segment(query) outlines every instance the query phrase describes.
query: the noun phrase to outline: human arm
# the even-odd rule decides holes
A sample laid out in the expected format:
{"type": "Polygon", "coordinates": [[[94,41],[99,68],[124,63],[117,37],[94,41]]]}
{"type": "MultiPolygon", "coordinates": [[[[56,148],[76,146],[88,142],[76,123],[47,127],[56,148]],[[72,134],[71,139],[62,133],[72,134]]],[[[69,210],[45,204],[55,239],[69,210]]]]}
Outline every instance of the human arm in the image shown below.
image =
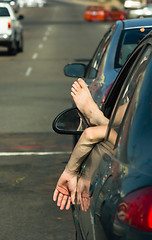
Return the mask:
{"type": "Polygon", "coordinates": [[[61,175],[57,183],[56,187],[54,191],[53,197],[53,201],[57,201],[57,206],[60,207],[60,210],[63,210],[65,206],[66,210],[68,210],[70,207],[72,201],[72,204],[75,204],[75,197],[77,182],[77,176],[69,173],[65,169],[61,175]]]}
{"type": "Polygon", "coordinates": [[[94,144],[102,140],[105,136],[107,128],[106,124],[105,126],[101,126],[91,127],[87,128],[82,134],[76,145],[66,166],[57,183],[53,196],[53,200],[58,202],[57,203],[57,207],[58,205],[62,211],[66,206],[67,211],[70,207],[71,201],[74,205],[75,203],[75,197],[77,182],[77,176],[78,176],[80,172],[81,166],[86,157],[92,149],[94,146],[94,144]]]}
{"type": "Polygon", "coordinates": [[[79,174],[81,167],[82,164],[86,157],[91,151],[95,144],[103,140],[105,137],[107,130],[107,125],[102,125],[104,126],[98,126],[90,127],[84,130],[84,131],[80,137],[72,153],[67,165],[65,169],[70,173],[73,174],[79,174]]]}

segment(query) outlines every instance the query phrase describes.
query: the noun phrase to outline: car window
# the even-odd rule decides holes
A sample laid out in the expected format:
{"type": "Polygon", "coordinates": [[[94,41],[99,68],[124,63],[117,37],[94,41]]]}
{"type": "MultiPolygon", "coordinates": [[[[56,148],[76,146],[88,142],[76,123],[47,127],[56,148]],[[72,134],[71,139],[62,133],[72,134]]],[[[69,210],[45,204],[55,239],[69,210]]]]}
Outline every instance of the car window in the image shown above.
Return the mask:
{"type": "Polygon", "coordinates": [[[0,10],[0,16],[2,17],[6,17],[10,16],[10,15],[7,8],[3,7],[1,7],[0,10]]]}
{"type": "Polygon", "coordinates": [[[88,71],[85,77],[90,78],[95,78],[97,76],[98,70],[104,55],[111,39],[114,32],[116,28],[116,27],[115,23],[109,30],[110,31],[106,32],[95,53],[92,60],[91,65],[89,65],[88,70],[88,71]]]}
{"type": "Polygon", "coordinates": [[[132,52],[140,41],[142,39],[152,30],[152,28],[147,28],[142,27],[142,28],[138,29],[140,28],[135,29],[123,30],[122,34],[120,38],[116,54],[115,63],[115,68],[117,68],[122,67],[122,66],[129,57],[132,52]]]}
{"type": "Polygon", "coordinates": [[[148,62],[148,63],[143,71],[143,76],[140,80],[137,86],[127,112],[127,115],[123,124],[122,130],[120,136],[121,141],[118,142],[118,147],[117,156],[122,162],[129,163],[133,166],[134,165],[141,170],[145,171],[151,175],[151,168],[152,164],[151,157],[151,152],[152,130],[152,85],[151,77],[152,61],[152,54],[148,62]]]}
{"type": "Polygon", "coordinates": [[[145,70],[150,56],[152,52],[151,46],[148,46],[145,50],[141,57],[138,60],[133,67],[128,79],[124,84],[116,104],[115,108],[113,112],[112,121],[111,120],[108,136],[108,141],[111,145],[112,143],[112,148],[116,148],[119,141],[121,129],[122,129],[122,124],[124,120],[126,113],[126,111],[130,103],[134,92],[137,85],[140,80],[144,78],[145,70]],[[116,138],[113,139],[112,137],[114,133],[116,134],[116,138]],[[112,142],[111,140],[112,138],[112,142]]]}

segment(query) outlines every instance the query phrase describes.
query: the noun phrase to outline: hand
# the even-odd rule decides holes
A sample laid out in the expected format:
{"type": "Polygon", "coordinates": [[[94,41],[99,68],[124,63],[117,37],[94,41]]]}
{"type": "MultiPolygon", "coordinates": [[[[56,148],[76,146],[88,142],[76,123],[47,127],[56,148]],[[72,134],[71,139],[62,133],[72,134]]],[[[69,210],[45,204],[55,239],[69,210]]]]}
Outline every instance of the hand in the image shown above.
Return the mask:
{"type": "Polygon", "coordinates": [[[61,211],[62,210],[63,210],[65,206],[65,208],[67,211],[70,207],[72,201],[72,204],[75,204],[75,197],[77,182],[77,175],[73,175],[69,173],[65,170],[64,170],[57,183],[53,196],[53,201],[57,201],[57,206],[59,206],[61,211]]]}
{"type": "Polygon", "coordinates": [[[82,175],[78,181],[77,188],[77,204],[81,204],[81,208],[83,212],[84,211],[86,212],[90,205],[90,198],[89,193],[90,181],[86,179],[85,179],[82,175]]]}

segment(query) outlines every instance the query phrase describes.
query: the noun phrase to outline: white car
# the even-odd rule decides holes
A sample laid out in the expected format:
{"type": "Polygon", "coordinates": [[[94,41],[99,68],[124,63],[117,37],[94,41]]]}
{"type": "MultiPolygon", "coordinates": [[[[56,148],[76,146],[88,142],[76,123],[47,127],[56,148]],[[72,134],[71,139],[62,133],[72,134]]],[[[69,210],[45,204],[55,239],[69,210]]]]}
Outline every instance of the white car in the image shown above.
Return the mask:
{"type": "Polygon", "coordinates": [[[18,0],[19,4],[21,8],[24,7],[45,7],[43,6],[47,5],[47,0],[18,0]]]}
{"type": "Polygon", "coordinates": [[[124,8],[127,9],[137,9],[141,7],[142,5],[142,1],[140,0],[125,0],[124,3],[124,8]]]}
{"type": "Polygon", "coordinates": [[[9,54],[14,55],[18,52],[21,51],[23,51],[23,27],[20,22],[19,20],[23,19],[23,17],[21,14],[17,19],[14,12],[11,6],[7,3],[0,3],[0,46],[3,46],[8,48],[8,50],[9,54]]]}
{"type": "Polygon", "coordinates": [[[152,17],[152,4],[147,4],[149,5],[146,5],[138,9],[132,10],[129,11],[128,16],[130,18],[139,18],[152,17]]]}

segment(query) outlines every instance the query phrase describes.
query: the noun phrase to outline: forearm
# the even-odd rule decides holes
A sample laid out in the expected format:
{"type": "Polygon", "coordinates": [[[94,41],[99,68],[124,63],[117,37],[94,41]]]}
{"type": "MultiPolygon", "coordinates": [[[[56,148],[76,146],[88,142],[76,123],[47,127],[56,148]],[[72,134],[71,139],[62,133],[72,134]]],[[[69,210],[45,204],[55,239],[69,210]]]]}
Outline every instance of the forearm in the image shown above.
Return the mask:
{"type": "Polygon", "coordinates": [[[81,166],[87,155],[89,154],[96,143],[102,141],[105,136],[107,128],[107,125],[103,126],[88,127],[82,134],[73,151],[66,167],[66,170],[72,174],[72,173],[79,174],[81,166]]]}
{"type": "Polygon", "coordinates": [[[78,175],[82,164],[84,160],[89,153],[92,149],[94,145],[94,143],[90,143],[87,139],[86,140],[83,134],[82,134],[74,149],[73,150],[73,151],[68,162],[68,164],[67,164],[65,169],[71,174],[76,174],[78,175]]]}

